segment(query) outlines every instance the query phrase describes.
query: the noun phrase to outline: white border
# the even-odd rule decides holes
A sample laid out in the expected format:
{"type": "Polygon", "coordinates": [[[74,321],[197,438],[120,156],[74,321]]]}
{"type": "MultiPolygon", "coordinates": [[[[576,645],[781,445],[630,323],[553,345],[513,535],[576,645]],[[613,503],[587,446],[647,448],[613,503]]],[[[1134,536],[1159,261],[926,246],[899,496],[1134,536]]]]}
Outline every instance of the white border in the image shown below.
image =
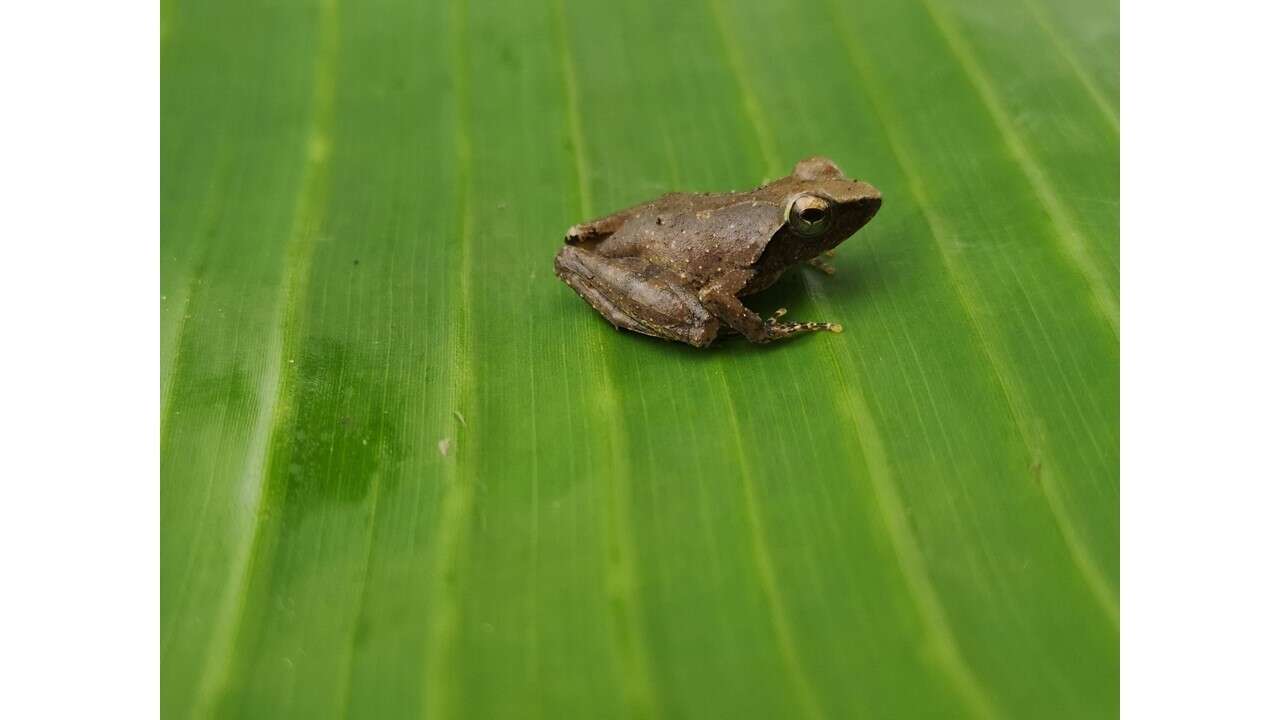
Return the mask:
{"type": "Polygon", "coordinates": [[[1130,718],[1280,718],[1277,616],[1280,600],[1277,590],[1280,464],[1277,457],[1277,394],[1280,257],[1278,115],[1277,11],[1268,3],[1125,2],[1122,9],[1122,613],[1122,711],[1130,718]]]}
{"type": "Polygon", "coordinates": [[[4,580],[0,596],[0,717],[146,718],[159,716],[158,246],[159,26],[155,3],[9,3],[0,12],[0,291],[3,338],[0,401],[0,562],[4,580]]]}
{"type": "MultiPolygon", "coordinates": [[[[0,315],[4,326],[0,554],[5,582],[0,597],[0,717],[158,717],[158,131],[158,21],[154,4],[24,5],[0,9],[0,75],[6,99],[0,123],[0,315]]],[[[1123,7],[1123,547],[1123,714],[1134,718],[1277,717],[1277,564],[1280,466],[1276,459],[1280,248],[1277,86],[1276,11],[1266,4],[1131,2],[1123,7]]]]}

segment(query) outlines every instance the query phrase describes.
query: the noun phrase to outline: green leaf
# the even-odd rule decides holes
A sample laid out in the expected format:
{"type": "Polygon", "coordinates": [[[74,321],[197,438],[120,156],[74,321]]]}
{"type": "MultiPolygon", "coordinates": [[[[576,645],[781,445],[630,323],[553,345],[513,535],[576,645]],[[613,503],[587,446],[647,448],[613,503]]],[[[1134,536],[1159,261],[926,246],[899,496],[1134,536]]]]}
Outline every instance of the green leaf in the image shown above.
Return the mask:
{"type": "Polygon", "coordinates": [[[1119,476],[1118,8],[1114,2],[784,0],[534,1],[282,0],[270,3],[173,0],[162,7],[162,611],[162,709],[167,717],[931,717],[1080,718],[1118,715],[1119,476]],[[819,153],[884,191],[880,216],[838,251],[835,277],[796,270],[751,305],[846,328],[763,348],[733,341],[704,352],[613,330],[550,272],[568,225],[676,189],[718,191],[749,187],[819,153]]]}

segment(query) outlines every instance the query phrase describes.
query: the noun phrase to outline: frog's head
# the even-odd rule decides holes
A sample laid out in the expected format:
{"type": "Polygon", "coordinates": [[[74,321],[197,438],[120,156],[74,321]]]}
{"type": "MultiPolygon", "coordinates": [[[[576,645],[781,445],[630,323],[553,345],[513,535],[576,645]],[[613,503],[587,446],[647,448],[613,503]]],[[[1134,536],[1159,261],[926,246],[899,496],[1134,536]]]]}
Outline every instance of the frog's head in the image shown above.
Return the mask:
{"type": "Polygon", "coordinates": [[[782,180],[787,187],[784,216],[789,234],[805,247],[804,255],[815,256],[838,245],[871,220],[881,206],[881,193],[868,183],[846,177],[835,163],[825,157],[811,157],[797,163],[791,176],[782,180]]]}

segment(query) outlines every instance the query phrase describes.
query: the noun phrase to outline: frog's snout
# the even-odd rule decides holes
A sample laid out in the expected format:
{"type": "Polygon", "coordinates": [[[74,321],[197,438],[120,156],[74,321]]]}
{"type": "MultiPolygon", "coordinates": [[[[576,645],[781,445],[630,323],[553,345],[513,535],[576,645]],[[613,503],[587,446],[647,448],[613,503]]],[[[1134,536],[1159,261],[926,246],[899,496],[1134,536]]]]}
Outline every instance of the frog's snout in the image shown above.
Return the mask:
{"type": "Polygon", "coordinates": [[[857,199],[856,203],[863,211],[868,219],[876,214],[880,208],[882,203],[882,196],[879,190],[868,183],[862,182],[857,182],[857,199]]]}
{"type": "Polygon", "coordinates": [[[822,188],[823,193],[839,204],[849,207],[863,208],[874,207],[878,208],[881,198],[881,193],[876,187],[864,181],[858,180],[844,180],[822,188]]]}

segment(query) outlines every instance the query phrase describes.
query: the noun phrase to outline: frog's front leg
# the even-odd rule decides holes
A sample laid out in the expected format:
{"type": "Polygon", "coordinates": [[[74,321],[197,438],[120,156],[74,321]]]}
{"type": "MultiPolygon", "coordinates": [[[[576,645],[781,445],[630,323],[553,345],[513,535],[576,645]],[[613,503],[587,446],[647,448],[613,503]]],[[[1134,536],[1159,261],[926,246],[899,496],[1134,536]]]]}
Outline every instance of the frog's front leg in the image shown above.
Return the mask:
{"type": "Polygon", "coordinates": [[[555,265],[556,274],[616,327],[656,337],[683,342],[699,347],[706,347],[715,339],[721,324],[684,285],[677,276],[638,257],[610,258],[567,244],[556,256],[555,265]]]}
{"type": "Polygon", "coordinates": [[[820,256],[809,259],[806,263],[827,275],[835,275],[835,267],[826,261],[828,259],[833,259],[836,254],[834,250],[827,250],[822,252],[820,256]]]}
{"type": "Polygon", "coordinates": [[[842,332],[842,326],[834,323],[818,322],[792,323],[778,321],[787,310],[781,309],[767,320],[743,305],[736,293],[744,286],[751,277],[745,270],[728,273],[704,287],[699,293],[699,297],[711,313],[752,342],[757,343],[766,343],[805,333],[820,331],[842,332]]]}

